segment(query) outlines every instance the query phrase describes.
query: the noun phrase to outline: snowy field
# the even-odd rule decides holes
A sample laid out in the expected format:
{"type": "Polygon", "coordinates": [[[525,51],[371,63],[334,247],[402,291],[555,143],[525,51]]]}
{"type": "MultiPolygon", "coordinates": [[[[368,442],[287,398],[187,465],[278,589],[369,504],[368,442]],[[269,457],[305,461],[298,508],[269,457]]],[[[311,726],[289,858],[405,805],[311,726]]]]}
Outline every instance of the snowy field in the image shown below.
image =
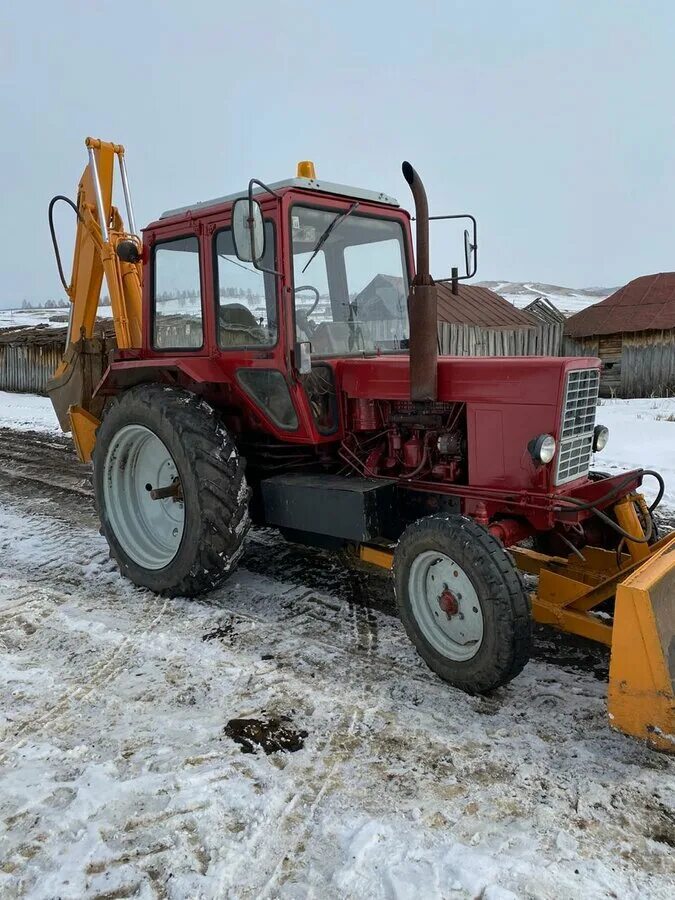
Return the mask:
{"type": "MultiPolygon", "coordinates": [[[[45,324],[50,324],[50,319],[56,316],[60,317],[68,315],[68,309],[46,309],[12,310],[0,309],[0,329],[45,324]]],[[[67,317],[65,321],[51,323],[56,327],[62,327],[67,321],[67,317]]]]}
{"type": "Polygon", "coordinates": [[[0,428],[7,428],[19,431],[29,430],[52,433],[62,433],[51,403],[48,398],[32,394],[28,394],[0,391],[0,428]]]}
{"type": "MultiPolygon", "coordinates": [[[[606,714],[607,653],[538,629],[533,660],[516,680],[490,697],[470,697],[439,682],[418,659],[393,612],[388,582],[349,574],[329,555],[288,546],[272,530],[253,530],[240,569],[224,587],[199,601],[163,600],[122,581],[97,530],[87,469],[75,460],[67,440],[58,436],[49,402],[42,398],[0,393],[0,876],[0,897],[72,900],[219,898],[480,898],[491,900],[522,898],[671,898],[675,891],[674,761],[608,729],[606,714]],[[241,718],[266,748],[255,747],[240,734],[241,718]]],[[[654,460],[667,460],[675,423],[663,419],[673,400],[603,404],[600,417],[613,431],[610,445],[618,454],[619,434],[653,431],[654,460]]],[[[607,455],[599,467],[633,465],[632,444],[623,457],[607,455]]]]}

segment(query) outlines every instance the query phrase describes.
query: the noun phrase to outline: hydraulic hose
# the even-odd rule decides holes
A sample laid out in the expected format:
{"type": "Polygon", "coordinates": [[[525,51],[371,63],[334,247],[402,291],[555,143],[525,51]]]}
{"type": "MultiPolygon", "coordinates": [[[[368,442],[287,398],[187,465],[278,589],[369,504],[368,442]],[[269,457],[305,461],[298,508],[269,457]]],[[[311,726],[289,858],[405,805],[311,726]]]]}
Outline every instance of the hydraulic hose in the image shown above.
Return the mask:
{"type": "MultiPolygon", "coordinates": [[[[604,495],[594,501],[586,502],[573,497],[561,495],[554,495],[554,499],[563,502],[569,503],[579,510],[594,510],[597,504],[601,504],[619,494],[629,483],[635,479],[635,473],[631,473],[623,479],[604,495]]],[[[637,472],[642,475],[650,475],[656,478],[659,483],[659,490],[655,499],[649,507],[650,513],[658,506],[662,499],[665,489],[665,483],[661,474],[653,470],[644,469],[637,472]]],[[[557,511],[563,509],[563,507],[556,507],[557,511]]]]}
{"type": "MultiPolygon", "coordinates": [[[[623,538],[634,543],[648,543],[652,539],[653,527],[651,515],[646,523],[646,535],[642,537],[633,536],[598,508],[596,504],[603,503],[617,495],[631,481],[635,478],[634,472],[621,481],[600,498],[592,502],[585,502],[573,497],[556,497],[568,503],[578,510],[586,510],[591,511],[623,538]]],[[[650,475],[656,478],[659,484],[659,490],[655,499],[648,509],[650,513],[658,506],[664,494],[665,484],[663,477],[655,470],[641,470],[642,475],[650,475]]],[[[560,511],[564,507],[556,507],[560,511]]]]}
{"type": "Polygon", "coordinates": [[[656,499],[648,507],[650,513],[654,511],[660,503],[663,497],[665,490],[665,482],[662,476],[654,470],[643,470],[643,475],[651,475],[656,478],[659,484],[659,488],[656,499]]]}
{"type": "Polygon", "coordinates": [[[70,288],[65,279],[53,219],[53,209],[56,203],[60,201],[67,203],[74,211],[79,221],[81,220],[78,208],[70,198],[62,195],[56,195],[51,199],[48,209],[48,216],[50,232],[54,250],[59,276],[65,291],[69,294],[70,288]]]}

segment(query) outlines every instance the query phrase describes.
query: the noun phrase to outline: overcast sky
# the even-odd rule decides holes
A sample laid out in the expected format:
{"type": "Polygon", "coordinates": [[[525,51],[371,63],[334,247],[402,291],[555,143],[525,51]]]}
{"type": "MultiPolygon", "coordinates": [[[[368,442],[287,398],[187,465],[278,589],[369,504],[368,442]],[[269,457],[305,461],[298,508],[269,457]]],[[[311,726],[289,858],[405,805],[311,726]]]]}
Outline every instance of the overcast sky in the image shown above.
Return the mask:
{"type": "MultiPolygon", "coordinates": [[[[252,175],[269,182],[293,175],[297,159],[314,159],[320,177],[385,191],[409,205],[408,189],[400,174],[400,162],[407,157],[425,178],[432,214],[469,210],[479,218],[480,279],[536,280],[574,286],[617,285],[641,273],[675,269],[671,220],[675,206],[673,90],[675,86],[675,4],[671,2],[477,0],[437,2],[283,0],[234,3],[217,0],[118,2],[5,2],[0,18],[0,307],[61,296],[45,218],[48,201],[56,192],[74,196],[85,158],[83,139],[89,134],[125,144],[138,223],[150,222],[164,209],[242,189],[252,175]]],[[[461,258],[461,248],[438,230],[432,249],[432,270],[440,278],[461,258]]],[[[75,226],[65,212],[58,219],[67,245],[75,226]]]]}

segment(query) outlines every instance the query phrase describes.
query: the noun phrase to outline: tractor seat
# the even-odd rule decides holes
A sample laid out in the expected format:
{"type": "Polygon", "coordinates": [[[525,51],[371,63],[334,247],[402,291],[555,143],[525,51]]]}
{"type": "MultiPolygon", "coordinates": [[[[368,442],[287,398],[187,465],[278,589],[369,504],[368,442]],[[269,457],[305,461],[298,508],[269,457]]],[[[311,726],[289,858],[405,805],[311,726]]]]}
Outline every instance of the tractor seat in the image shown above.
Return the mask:
{"type": "Polygon", "coordinates": [[[240,303],[225,304],[220,306],[220,311],[219,318],[221,325],[225,327],[232,325],[255,327],[259,324],[254,315],[247,307],[240,303]]]}
{"type": "Polygon", "coordinates": [[[259,325],[253,313],[245,305],[238,303],[220,305],[219,316],[220,345],[225,347],[230,346],[245,346],[251,344],[263,344],[268,341],[264,331],[259,325]]]}

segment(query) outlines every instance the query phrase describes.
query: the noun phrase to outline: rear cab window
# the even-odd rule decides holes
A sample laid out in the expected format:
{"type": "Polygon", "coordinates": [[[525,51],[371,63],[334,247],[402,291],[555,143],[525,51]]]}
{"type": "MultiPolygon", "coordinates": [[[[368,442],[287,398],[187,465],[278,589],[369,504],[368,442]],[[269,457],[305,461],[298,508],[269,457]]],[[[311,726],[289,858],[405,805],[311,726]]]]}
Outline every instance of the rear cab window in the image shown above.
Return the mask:
{"type": "Polygon", "coordinates": [[[202,291],[199,239],[194,235],[157,242],[154,247],[152,312],[152,345],[157,350],[178,349],[198,349],[203,346],[202,291]]]}

